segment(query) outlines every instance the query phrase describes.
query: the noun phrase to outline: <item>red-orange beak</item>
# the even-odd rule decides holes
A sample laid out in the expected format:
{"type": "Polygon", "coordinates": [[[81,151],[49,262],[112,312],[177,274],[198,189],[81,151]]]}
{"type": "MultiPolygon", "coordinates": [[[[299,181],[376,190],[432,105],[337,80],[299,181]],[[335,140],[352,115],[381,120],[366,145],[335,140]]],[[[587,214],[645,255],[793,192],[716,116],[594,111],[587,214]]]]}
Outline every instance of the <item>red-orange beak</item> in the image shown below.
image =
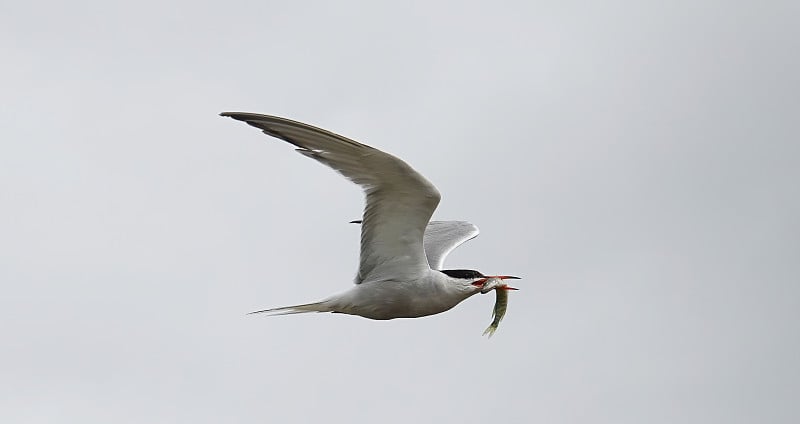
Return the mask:
{"type": "Polygon", "coordinates": [[[519,277],[501,275],[503,276],[487,276],[487,278],[498,278],[502,280],[509,279],[522,279],[519,277]]]}
{"type": "MultiPolygon", "coordinates": [[[[521,279],[520,277],[501,275],[496,276],[486,276],[472,283],[473,286],[479,287],[483,287],[487,280],[491,278],[498,278],[502,280],[511,279],[521,279]]],[[[497,287],[506,290],[518,290],[520,289],[509,286],[503,286],[501,287],[497,287]]]]}

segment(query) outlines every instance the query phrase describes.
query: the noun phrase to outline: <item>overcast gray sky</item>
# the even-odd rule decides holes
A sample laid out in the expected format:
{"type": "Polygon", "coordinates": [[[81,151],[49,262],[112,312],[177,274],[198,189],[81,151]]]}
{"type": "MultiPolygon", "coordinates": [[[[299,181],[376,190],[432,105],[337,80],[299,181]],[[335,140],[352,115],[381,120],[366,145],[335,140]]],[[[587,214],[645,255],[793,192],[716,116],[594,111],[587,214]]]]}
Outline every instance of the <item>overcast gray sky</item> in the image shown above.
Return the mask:
{"type": "Polygon", "coordinates": [[[0,422],[9,423],[457,422],[462,423],[795,423],[800,421],[800,189],[800,40],[798,2],[649,1],[405,2],[143,1],[120,3],[81,1],[4,2],[0,16],[2,56],[0,118],[0,422]],[[362,214],[359,188],[279,141],[216,114],[226,110],[276,114],[320,126],[399,155],[435,183],[444,196],[435,218],[470,220],[483,234],[454,252],[447,265],[524,276],[494,339],[480,337],[490,320],[494,296],[475,296],[447,313],[421,319],[378,322],[356,317],[322,314],[271,318],[245,315],[247,311],[317,300],[348,287],[357,268],[358,227],[346,223],[362,214]]]}

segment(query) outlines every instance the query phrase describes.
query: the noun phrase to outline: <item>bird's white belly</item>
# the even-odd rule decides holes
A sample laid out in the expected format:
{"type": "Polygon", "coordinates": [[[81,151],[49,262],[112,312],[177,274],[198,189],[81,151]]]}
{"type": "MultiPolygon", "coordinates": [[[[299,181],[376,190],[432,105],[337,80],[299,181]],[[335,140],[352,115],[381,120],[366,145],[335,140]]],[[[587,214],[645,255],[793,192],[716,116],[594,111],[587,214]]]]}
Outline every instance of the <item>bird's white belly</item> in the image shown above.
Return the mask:
{"type": "Polygon", "coordinates": [[[357,315],[367,318],[379,320],[385,320],[397,318],[413,318],[436,314],[449,310],[468,297],[477,292],[465,292],[457,290],[449,290],[436,283],[425,282],[419,283],[383,281],[379,282],[363,283],[340,295],[330,299],[330,305],[335,312],[357,315]]]}

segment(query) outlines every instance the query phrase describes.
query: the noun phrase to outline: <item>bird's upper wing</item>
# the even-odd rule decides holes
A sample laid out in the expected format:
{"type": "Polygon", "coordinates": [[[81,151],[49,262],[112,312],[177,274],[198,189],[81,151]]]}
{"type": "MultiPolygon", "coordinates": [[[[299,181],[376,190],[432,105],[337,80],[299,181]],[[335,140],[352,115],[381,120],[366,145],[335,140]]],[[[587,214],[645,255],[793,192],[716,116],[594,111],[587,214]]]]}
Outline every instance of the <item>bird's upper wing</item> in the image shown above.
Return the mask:
{"type": "Polygon", "coordinates": [[[476,237],[479,233],[479,229],[474,225],[468,222],[462,221],[431,221],[426,228],[424,236],[424,247],[430,267],[437,270],[443,269],[444,261],[448,254],[460,245],[467,241],[476,237]]]}
{"type": "Polygon", "coordinates": [[[423,246],[423,233],[440,199],[440,194],[433,185],[402,160],[379,150],[325,130],[295,121],[272,116],[249,113],[226,112],[221,114],[244,122],[260,129],[266,134],[286,141],[296,146],[298,152],[332,168],[363,188],[366,198],[361,234],[360,266],[355,282],[378,281],[393,279],[414,279],[422,277],[430,270],[423,246]]]}
{"type": "MultiPolygon", "coordinates": [[[[435,270],[440,270],[444,269],[444,262],[446,258],[455,248],[468,241],[476,237],[479,233],[478,227],[466,221],[430,221],[425,229],[423,243],[428,262],[430,267],[435,270]]],[[[355,220],[350,223],[362,224],[362,220],[355,220]]]]}

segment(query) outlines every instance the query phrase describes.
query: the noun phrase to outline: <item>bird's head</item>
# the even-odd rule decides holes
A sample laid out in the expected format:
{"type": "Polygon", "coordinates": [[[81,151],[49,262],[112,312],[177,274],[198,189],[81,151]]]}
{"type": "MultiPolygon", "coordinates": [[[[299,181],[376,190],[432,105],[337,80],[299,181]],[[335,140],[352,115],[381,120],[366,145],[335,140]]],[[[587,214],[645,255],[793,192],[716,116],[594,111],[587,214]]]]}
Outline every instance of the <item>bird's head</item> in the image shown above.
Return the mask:
{"type": "MultiPolygon", "coordinates": [[[[441,270],[441,272],[455,279],[462,280],[479,289],[482,289],[488,280],[492,278],[497,278],[502,280],[511,279],[521,279],[519,277],[503,275],[489,276],[484,275],[478,271],[472,270],[456,269],[458,270],[441,270]]],[[[497,289],[508,290],[517,290],[519,289],[506,285],[502,286],[498,286],[497,289]]]]}

